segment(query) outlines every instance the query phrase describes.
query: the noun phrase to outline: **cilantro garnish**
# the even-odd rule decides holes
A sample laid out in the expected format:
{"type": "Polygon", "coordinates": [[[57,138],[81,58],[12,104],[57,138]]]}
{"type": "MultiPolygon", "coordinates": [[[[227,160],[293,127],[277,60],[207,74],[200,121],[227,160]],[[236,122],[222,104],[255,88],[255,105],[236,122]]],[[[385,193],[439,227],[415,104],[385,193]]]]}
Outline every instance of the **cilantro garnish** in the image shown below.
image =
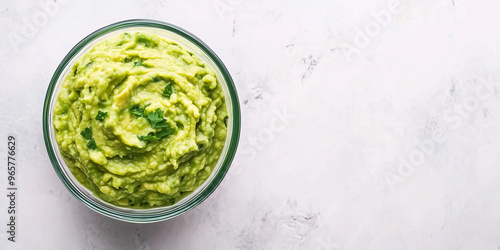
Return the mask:
{"type": "Polygon", "coordinates": [[[159,124],[159,126],[163,126],[162,123],[166,123],[166,121],[163,117],[164,111],[159,108],[157,108],[156,111],[152,112],[149,112],[146,117],[151,124],[152,128],[156,128],[159,124]]]}
{"type": "Polygon", "coordinates": [[[88,127],[84,129],[81,133],[82,137],[83,137],[88,140],[90,140],[92,137],[92,128],[90,127],[88,127]]]}
{"type": "Polygon", "coordinates": [[[152,132],[145,136],[137,136],[139,140],[144,141],[148,141],[148,142],[162,139],[166,137],[175,131],[175,130],[168,125],[168,123],[167,122],[165,128],[156,133],[152,132]]]}
{"type": "Polygon", "coordinates": [[[173,91],[172,84],[170,83],[168,83],[165,88],[163,92],[162,96],[168,98],[172,95],[173,91]]]}
{"type": "Polygon", "coordinates": [[[162,121],[162,122],[157,123],[155,127],[156,128],[170,128],[170,126],[166,121],[162,121]]]}
{"type": "Polygon", "coordinates": [[[93,149],[95,150],[97,148],[94,138],[91,138],[87,144],[87,146],[89,149],[93,149]]]}
{"type": "Polygon", "coordinates": [[[145,112],[147,107],[151,105],[152,104],[147,104],[143,107],[138,106],[140,105],[134,105],[129,108],[129,111],[134,115],[137,117],[146,117],[146,112],[145,112]]]}
{"type": "Polygon", "coordinates": [[[142,66],[143,67],[150,68],[150,66],[146,65],[143,64],[143,61],[136,61],[135,63],[134,61],[134,66],[132,67],[137,67],[142,66]]]}
{"type": "Polygon", "coordinates": [[[145,114],[146,119],[150,122],[152,128],[161,129],[155,133],[156,132],[151,132],[147,135],[143,136],[137,135],[138,139],[142,141],[148,141],[146,142],[154,141],[162,139],[166,137],[175,131],[165,119],[163,116],[164,115],[164,111],[159,108],[158,107],[155,111],[149,112],[146,116],[145,114]]]}
{"type": "Polygon", "coordinates": [[[96,117],[95,118],[96,120],[103,121],[106,116],[107,118],[107,114],[109,113],[105,112],[98,111],[98,113],[96,117]]]}
{"type": "Polygon", "coordinates": [[[175,131],[174,129],[170,127],[168,123],[165,123],[167,126],[162,130],[156,134],[156,138],[157,137],[161,139],[166,137],[175,131]]]}
{"type": "Polygon", "coordinates": [[[87,144],[87,147],[90,149],[96,149],[97,147],[97,146],[93,137],[92,136],[92,129],[91,127],[87,127],[80,133],[85,139],[89,140],[87,144]]]}
{"type": "Polygon", "coordinates": [[[155,141],[159,139],[158,136],[157,138],[153,132],[150,132],[148,135],[144,136],[137,136],[139,140],[144,141],[155,141]]]}

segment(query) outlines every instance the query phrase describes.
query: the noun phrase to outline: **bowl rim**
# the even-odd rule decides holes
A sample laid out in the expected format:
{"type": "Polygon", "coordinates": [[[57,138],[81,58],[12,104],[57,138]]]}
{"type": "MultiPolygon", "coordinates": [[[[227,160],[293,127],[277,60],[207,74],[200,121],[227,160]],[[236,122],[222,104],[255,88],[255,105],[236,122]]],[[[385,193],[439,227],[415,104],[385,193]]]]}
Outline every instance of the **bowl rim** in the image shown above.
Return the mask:
{"type": "MultiPolygon", "coordinates": [[[[237,150],[240,135],[241,125],[241,114],[239,101],[235,85],[229,72],[223,63],[213,50],[200,39],[191,33],[175,25],[162,21],[147,19],[131,19],[110,24],[94,31],[77,43],[66,55],[56,69],[50,81],[45,97],[42,115],[42,123],[45,146],[54,170],[69,192],[86,206],[100,214],[122,221],[138,223],[148,223],[166,220],[182,214],[197,206],[210,196],[219,185],[228,171],[237,150]],[[134,214],[121,211],[115,211],[109,207],[106,208],[85,196],[80,194],[78,187],[74,186],[71,182],[65,175],[57,159],[54,146],[58,147],[57,143],[52,143],[50,137],[51,127],[53,130],[53,124],[49,124],[50,120],[52,98],[56,85],[64,70],[75,56],[91,42],[109,33],[127,28],[139,28],[141,27],[163,29],[180,36],[200,49],[205,55],[211,59],[221,73],[230,96],[231,106],[231,110],[229,114],[232,118],[232,127],[227,154],[221,156],[223,161],[219,169],[215,174],[211,182],[206,185],[204,189],[197,193],[187,202],[168,210],[156,213],[140,214],[134,214]]],[[[112,204],[102,200],[101,201],[107,204],[112,204]]]]}

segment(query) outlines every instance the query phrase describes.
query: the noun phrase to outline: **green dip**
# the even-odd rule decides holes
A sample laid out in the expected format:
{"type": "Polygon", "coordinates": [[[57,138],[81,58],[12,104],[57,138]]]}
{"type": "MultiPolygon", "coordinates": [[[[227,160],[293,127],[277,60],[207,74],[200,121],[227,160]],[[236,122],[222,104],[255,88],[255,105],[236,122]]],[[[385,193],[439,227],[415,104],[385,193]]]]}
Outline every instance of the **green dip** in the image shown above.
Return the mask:
{"type": "Polygon", "coordinates": [[[78,181],[103,200],[119,206],[142,208],[172,205],[190,193],[207,180],[217,163],[225,143],[228,115],[222,88],[213,70],[196,56],[175,43],[148,33],[139,32],[121,34],[100,43],[76,61],[63,82],[54,107],[54,118],[55,137],[63,157],[69,168],[78,181]]]}

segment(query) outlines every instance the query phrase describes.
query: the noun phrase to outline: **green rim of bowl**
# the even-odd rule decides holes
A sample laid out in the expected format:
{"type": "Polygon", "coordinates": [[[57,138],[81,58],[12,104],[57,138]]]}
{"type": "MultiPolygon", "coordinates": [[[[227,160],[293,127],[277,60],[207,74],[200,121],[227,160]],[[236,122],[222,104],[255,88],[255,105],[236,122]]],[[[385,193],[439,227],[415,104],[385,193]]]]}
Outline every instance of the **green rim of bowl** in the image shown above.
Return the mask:
{"type": "Polygon", "coordinates": [[[69,191],[81,202],[91,209],[103,215],[116,219],[129,222],[142,223],[158,222],[172,218],[192,209],[209,197],[221,182],[226,174],[236,153],[240,134],[241,124],[241,120],[240,107],[237,92],[233,81],[226,67],[219,58],[207,45],[194,35],[183,29],[174,25],[160,21],[143,19],[135,19],[118,22],[104,27],[97,30],[86,37],[74,46],[58,66],[51,80],[47,91],[43,108],[43,131],[46,149],[54,169],[58,176],[69,191]],[[208,56],[213,61],[220,71],[225,81],[230,97],[232,108],[232,113],[233,127],[229,143],[229,147],[221,166],[210,183],[200,192],[195,195],[186,203],[169,210],[156,213],[142,214],[137,214],[114,210],[97,203],[91,199],[81,194],[78,187],[74,186],[62,172],[62,166],[59,165],[54,149],[58,145],[54,145],[50,139],[50,128],[53,124],[49,124],[51,111],[50,109],[51,99],[57,82],[66,66],[87,44],[100,37],[114,31],[126,28],[132,28],[134,27],[158,28],[172,32],[184,38],[196,46],[208,56]]]}

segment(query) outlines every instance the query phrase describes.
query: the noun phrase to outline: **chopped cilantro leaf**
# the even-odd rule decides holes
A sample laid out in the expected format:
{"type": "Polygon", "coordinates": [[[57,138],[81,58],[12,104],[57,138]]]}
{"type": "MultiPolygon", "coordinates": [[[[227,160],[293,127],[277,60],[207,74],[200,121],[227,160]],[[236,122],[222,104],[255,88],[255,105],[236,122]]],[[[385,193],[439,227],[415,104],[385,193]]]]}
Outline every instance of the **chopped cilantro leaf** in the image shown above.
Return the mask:
{"type": "Polygon", "coordinates": [[[131,106],[129,109],[130,112],[137,117],[146,117],[146,108],[151,105],[150,103],[148,104],[146,104],[143,108],[138,105],[139,104],[131,106]]]}
{"type": "Polygon", "coordinates": [[[146,118],[148,119],[151,124],[152,128],[156,128],[157,124],[160,123],[164,122],[165,120],[163,117],[164,111],[159,108],[157,108],[156,111],[148,113],[146,118]]]}
{"type": "Polygon", "coordinates": [[[98,113],[96,117],[95,118],[96,120],[103,121],[106,116],[107,118],[107,114],[109,113],[105,112],[98,111],[98,113]]]}
{"type": "Polygon", "coordinates": [[[96,149],[97,147],[94,138],[92,136],[92,129],[91,127],[87,127],[80,133],[85,139],[89,140],[87,144],[87,147],[90,149],[96,149]]]}
{"type": "Polygon", "coordinates": [[[90,127],[88,127],[84,129],[81,133],[81,134],[84,138],[88,140],[92,139],[92,128],[90,127]]]}
{"type": "Polygon", "coordinates": [[[91,149],[95,150],[97,148],[94,138],[91,138],[87,144],[87,146],[90,150],[91,149]]]}
{"type": "Polygon", "coordinates": [[[155,141],[159,139],[159,138],[155,136],[153,132],[150,132],[148,135],[144,136],[137,136],[139,140],[144,141],[155,141]]]}
{"type": "Polygon", "coordinates": [[[131,113],[137,117],[139,117],[143,116],[144,110],[144,108],[142,108],[138,105],[134,105],[129,108],[130,113],[131,113]]]}
{"type": "Polygon", "coordinates": [[[170,128],[170,125],[165,121],[167,120],[164,120],[156,124],[155,128],[170,128]]]}
{"type": "Polygon", "coordinates": [[[156,128],[160,130],[156,132],[157,133],[151,132],[147,135],[143,136],[137,135],[138,139],[142,141],[148,141],[148,142],[162,139],[166,137],[175,131],[175,129],[171,127],[169,123],[164,119],[163,114],[164,116],[164,111],[159,108],[158,108],[154,111],[150,112],[145,116],[146,118],[150,123],[152,128],[156,128]]]}
{"type": "Polygon", "coordinates": [[[144,141],[150,142],[151,141],[156,141],[162,139],[166,137],[175,131],[176,130],[168,126],[168,128],[161,130],[160,131],[156,133],[150,132],[148,135],[144,136],[137,136],[139,140],[144,141]]]}
{"type": "Polygon", "coordinates": [[[136,61],[135,63],[134,61],[134,66],[132,67],[144,66],[142,67],[150,68],[150,66],[146,65],[143,64],[143,61],[136,61]]]}
{"type": "Polygon", "coordinates": [[[168,84],[167,84],[163,92],[162,96],[168,98],[172,95],[173,91],[172,84],[170,83],[168,84]]]}
{"type": "MultiPolygon", "coordinates": [[[[168,127],[163,130],[162,130],[156,134],[156,138],[157,137],[161,139],[166,137],[175,131],[174,129],[169,126],[168,127]]],[[[168,123],[167,124],[168,126],[168,123]]]]}

